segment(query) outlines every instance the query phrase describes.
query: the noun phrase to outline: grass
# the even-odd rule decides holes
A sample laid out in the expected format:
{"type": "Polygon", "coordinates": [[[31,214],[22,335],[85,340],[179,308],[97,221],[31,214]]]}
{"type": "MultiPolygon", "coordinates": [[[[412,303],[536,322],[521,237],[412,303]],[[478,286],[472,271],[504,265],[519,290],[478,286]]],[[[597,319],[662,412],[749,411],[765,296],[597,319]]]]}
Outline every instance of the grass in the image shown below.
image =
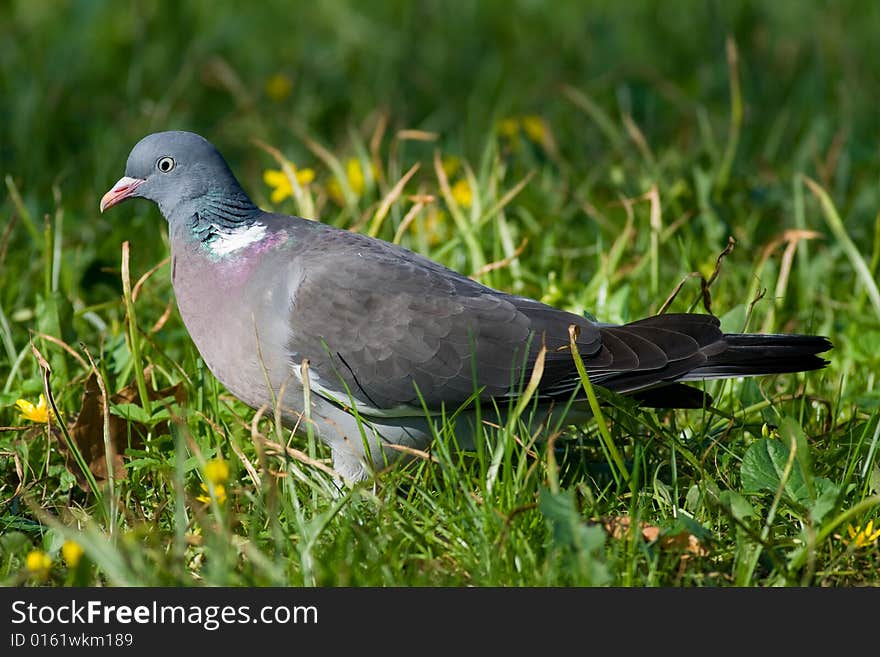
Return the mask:
{"type": "Polygon", "coordinates": [[[880,254],[880,155],[876,147],[877,64],[868,57],[878,11],[861,3],[709,3],[690,9],[676,3],[556,3],[552,6],[475,3],[452,15],[429,3],[316,3],[293,16],[272,5],[257,15],[216,3],[188,3],[174,21],[162,1],[123,11],[83,2],[49,13],[38,3],[12,4],[1,10],[0,64],[11,88],[0,139],[5,188],[0,245],[0,582],[7,585],[389,585],[876,586],[880,549],[867,524],[880,518],[880,393],[880,314],[876,281],[880,254]],[[385,470],[369,484],[340,489],[325,469],[329,451],[308,436],[296,436],[232,398],[206,371],[172,304],[165,224],[153,206],[131,203],[104,217],[96,213],[99,196],[121,175],[128,150],[144,133],[165,128],[193,128],[216,142],[258,204],[391,239],[491,285],[615,323],[660,311],[714,311],[728,331],[808,332],[828,335],[836,346],[822,372],[706,384],[716,401],[708,411],[648,411],[596,388],[602,411],[591,423],[530,436],[522,424],[487,429],[475,452],[460,450],[448,425],[440,425],[430,453],[385,470]],[[315,175],[274,205],[261,173],[280,166],[273,153],[315,175]],[[13,403],[20,397],[35,402],[47,383],[61,420],[51,428],[21,419],[13,403]],[[108,421],[78,449],[77,421],[108,421]],[[75,567],[60,555],[66,539],[85,549],[75,567]],[[28,553],[45,550],[53,564],[28,569],[28,553]],[[210,462],[223,458],[229,477],[210,482],[210,462]],[[124,471],[115,471],[111,445],[123,441],[124,471]]]}

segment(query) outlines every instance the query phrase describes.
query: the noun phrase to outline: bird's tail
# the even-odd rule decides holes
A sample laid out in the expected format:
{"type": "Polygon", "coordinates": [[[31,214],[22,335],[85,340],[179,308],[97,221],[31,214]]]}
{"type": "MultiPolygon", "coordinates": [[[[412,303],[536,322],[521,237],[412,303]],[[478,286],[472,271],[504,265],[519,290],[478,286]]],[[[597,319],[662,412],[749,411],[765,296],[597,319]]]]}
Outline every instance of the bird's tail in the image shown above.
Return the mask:
{"type": "Polygon", "coordinates": [[[826,338],[819,336],[791,334],[725,334],[724,339],[728,347],[721,352],[711,356],[706,363],[688,372],[680,381],[763,375],[806,371],[820,369],[829,363],[818,355],[831,349],[833,344],[826,338]]]}
{"type": "Polygon", "coordinates": [[[827,366],[827,361],[818,355],[833,348],[832,342],[822,336],[791,334],[723,334],[717,317],[701,314],[663,314],[621,326],[602,326],[603,349],[609,351],[611,363],[595,362],[589,376],[597,383],[617,393],[635,395],[644,405],[658,407],[699,407],[702,398],[694,396],[683,382],[738,377],[746,377],[815,370],[827,366]],[[658,349],[662,354],[662,359],[657,356],[658,349]]]}

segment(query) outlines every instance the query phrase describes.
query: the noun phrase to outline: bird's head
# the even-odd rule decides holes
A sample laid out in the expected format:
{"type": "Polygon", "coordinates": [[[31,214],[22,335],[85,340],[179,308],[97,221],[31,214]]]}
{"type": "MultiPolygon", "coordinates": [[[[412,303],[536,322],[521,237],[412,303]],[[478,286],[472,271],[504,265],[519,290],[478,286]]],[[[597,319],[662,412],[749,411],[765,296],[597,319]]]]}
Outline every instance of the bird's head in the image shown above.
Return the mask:
{"type": "Polygon", "coordinates": [[[213,192],[221,194],[243,194],[239,185],[222,156],[210,142],[195,133],[180,131],[170,131],[151,134],[145,137],[134,146],[127,160],[125,174],[100,200],[101,212],[129,198],[145,198],[156,203],[166,218],[170,219],[180,204],[206,197],[213,192]]]}

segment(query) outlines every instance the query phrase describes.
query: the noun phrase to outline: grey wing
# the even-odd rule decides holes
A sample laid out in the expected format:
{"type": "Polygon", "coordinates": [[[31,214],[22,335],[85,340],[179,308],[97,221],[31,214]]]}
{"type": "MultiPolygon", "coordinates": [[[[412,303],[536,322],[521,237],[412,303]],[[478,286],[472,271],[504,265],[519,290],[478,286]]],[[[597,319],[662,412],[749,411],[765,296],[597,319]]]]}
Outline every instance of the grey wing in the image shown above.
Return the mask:
{"type": "Polygon", "coordinates": [[[349,233],[329,233],[321,237],[321,246],[301,254],[302,278],[293,294],[288,350],[293,363],[309,358],[312,385],[347,404],[350,395],[364,413],[389,414],[421,412],[422,399],[429,410],[454,410],[478,392],[482,398],[497,398],[515,394],[532,366],[543,341],[548,344],[549,353],[542,388],[569,382],[559,389],[573,389],[571,357],[556,349],[568,344],[568,325],[573,321],[581,325],[580,344],[587,357],[600,349],[598,329],[586,319],[545,306],[535,301],[507,295],[484,286],[409,251],[349,233]]]}
{"type": "MultiPolygon", "coordinates": [[[[592,381],[617,392],[638,394],[691,377],[726,352],[728,345],[715,317],[704,315],[662,315],[619,326],[597,325],[584,318],[526,298],[500,293],[407,250],[364,236],[313,224],[322,233],[310,248],[298,254],[300,277],[292,296],[288,353],[293,364],[310,359],[313,388],[345,404],[353,400],[364,414],[393,415],[422,414],[422,400],[429,410],[454,410],[478,393],[483,400],[516,397],[528,377],[543,344],[547,349],[538,393],[545,398],[565,398],[578,388],[580,380],[569,350],[569,325],[579,326],[578,347],[592,381]]],[[[695,398],[677,385],[662,401],[662,405],[693,404],[695,398]]]]}

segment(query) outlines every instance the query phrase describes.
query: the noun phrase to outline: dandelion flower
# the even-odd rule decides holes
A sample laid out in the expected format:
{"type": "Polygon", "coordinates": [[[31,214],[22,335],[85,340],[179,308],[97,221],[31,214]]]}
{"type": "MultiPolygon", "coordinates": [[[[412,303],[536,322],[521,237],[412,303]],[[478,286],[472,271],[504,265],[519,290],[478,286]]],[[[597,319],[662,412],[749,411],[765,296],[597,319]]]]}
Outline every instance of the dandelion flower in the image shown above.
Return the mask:
{"type": "MultiPolygon", "coordinates": [[[[353,194],[357,197],[362,196],[366,188],[366,177],[364,168],[358,158],[349,158],[346,163],[345,172],[346,181],[353,194]]],[[[337,178],[333,178],[327,185],[328,194],[340,205],[344,204],[344,197],[341,183],[337,178]]],[[[377,176],[378,172],[374,165],[370,165],[370,171],[374,180],[377,176]]]]}
{"type": "MultiPolygon", "coordinates": [[[[225,486],[221,484],[212,485],[213,493],[213,497],[215,498],[218,505],[224,504],[227,498],[225,486]]],[[[196,497],[197,501],[206,504],[210,504],[212,492],[204,482],[200,486],[203,494],[196,497]]]]}
{"type": "Polygon", "coordinates": [[[52,562],[51,557],[45,552],[38,549],[34,549],[29,552],[26,558],[25,564],[28,571],[36,578],[40,580],[44,580],[48,577],[52,562]]]}
{"type": "Polygon", "coordinates": [[[293,84],[292,80],[286,75],[282,73],[278,73],[268,78],[265,84],[265,90],[268,97],[274,101],[279,102],[285,99],[292,92],[293,84]]]}
{"type": "Polygon", "coordinates": [[[520,128],[520,121],[516,118],[504,118],[498,124],[497,129],[500,135],[509,139],[513,139],[518,135],[520,128]]]}
{"type": "Polygon", "coordinates": [[[361,196],[365,188],[365,178],[363,169],[359,160],[355,158],[350,158],[347,163],[346,169],[346,173],[349,185],[356,196],[361,196]]]}
{"type": "Polygon", "coordinates": [[[20,411],[22,418],[30,421],[44,424],[48,422],[50,418],[54,420],[54,413],[49,409],[44,395],[40,394],[38,402],[36,405],[24,399],[17,399],[16,405],[20,411]]]}
{"type": "Polygon", "coordinates": [[[875,530],[873,524],[873,520],[869,520],[864,528],[858,529],[852,525],[848,525],[848,531],[850,538],[850,543],[855,545],[856,548],[864,548],[876,544],[880,536],[880,526],[875,530]]]}
{"type": "MultiPolygon", "coordinates": [[[[290,179],[283,170],[268,169],[263,172],[263,180],[267,185],[273,189],[270,198],[272,203],[277,204],[288,198],[293,196],[293,187],[290,179]]],[[[291,168],[294,172],[297,182],[302,186],[309,184],[314,180],[315,174],[313,170],[309,168],[298,169],[291,163],[289,163],[291,168]]]]}
{"type": "Polygon", "coordinates": [[[229,465],[221,458],[217,458],[206,462],[203,469],[204,478],[206,483],[200,485],[203,494],[195,498],[199,501],[206,504],[210,502],[212,495],[218,504],[223,504],[227,498],[226,492],[224,484],[229,480],[229,465]]]}
{"type": "Polygon", "coordinates": [[[68,539],[61,545],[61,554],[66,564],[71,568],[76,568],[84,553],[83,548],[77,542],[68,539]]]}
{"type": "Polygon", "coordinates": [[[540,116],[534,115],[529,115],[522,118],[522,128],[526,135],[534,142],[540,144],[544,144],[547,136],[547,128],[545,122],[540,116]]]}
{"type": "Polygon", "coordinates": [[[206,463],[203,471],[206,480],[215,485],[220,485],[225,483],[229,477],[229,465],[221,458],[211,460],[206,463]]]}
{"type": "Polygon", "coordinates": [[[513,142],[517,141],[522,132],[532,141],[543,146],[547,144],[549,132],[545,121],[539,115],[526,115],[521,117],[511,117],[503,119],[497,124],[497,131],[503,137],[513,142]]]}
{"type": "Polygon", "coordinates": [[[470,185],[466,179],[461,179],[452,185],[451,190],[451,195],[460,206],[467,208],[471,207],[473,199],[472,191],[470,185]]]}

